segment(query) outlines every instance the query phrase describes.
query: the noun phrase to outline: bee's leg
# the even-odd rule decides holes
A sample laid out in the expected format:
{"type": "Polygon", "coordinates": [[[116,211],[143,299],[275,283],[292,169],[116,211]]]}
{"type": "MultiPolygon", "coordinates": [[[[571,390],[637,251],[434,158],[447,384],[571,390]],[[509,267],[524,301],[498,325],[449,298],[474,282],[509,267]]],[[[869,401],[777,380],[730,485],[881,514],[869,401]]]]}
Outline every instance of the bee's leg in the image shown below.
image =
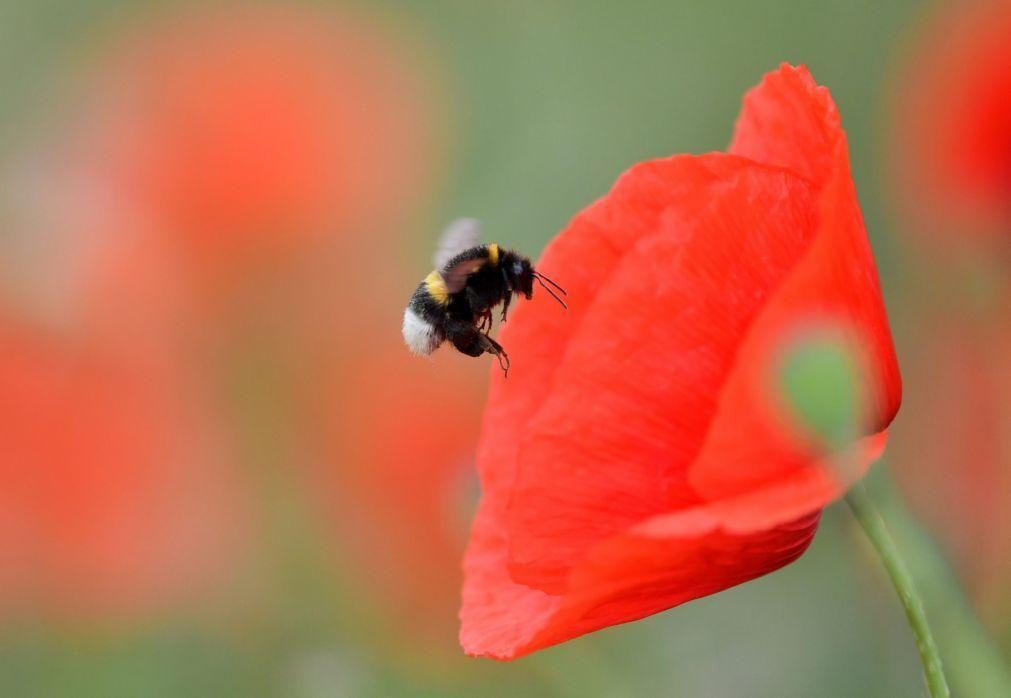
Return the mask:
{"type": "Polygon", "coordinates": [[[477,326],[477,329],[487,335],[492,328],[493,320],[491,311],[489,309],[480,314],[480,321],[477,326]]]}
{"type": "Polygon", "coordinates": [[[503,302],[503,306],[501,314],[501,321],[505,322],[507,318],[507,314],[512,297],[512,292],[507,289],[507,292],[504,297],[503,302]]]}
{"type": "Polygon", "coordinates": [[[502,275],[504,292],[502,300],[503,300],[503,306],[501,316],[501,321],[505,322],[507,318],[507,314],[513,293],[513,287],[509,275],[503,267],[502,270],[502,275]]]}
{"type": "Polygon", "coordinates": [[[469,356],[478,357],[485,353],[490,353],[496,356],[502,369],[507,375],[510,363],[508,356],[500,344],[485,334],[480,333],[473,325],[458,321],[450,324],[447,328],[447,337],[458,351],[469,356]]]}
{"type": "Polygon", "coordinates": [[[495,355],[498,360],[500,367],[504,373],[504,377],[507,377],[510,366],[510,361],[508,355],[500,344],[485,334],[484,339],[489,345],[486,351],[495,355]]]}

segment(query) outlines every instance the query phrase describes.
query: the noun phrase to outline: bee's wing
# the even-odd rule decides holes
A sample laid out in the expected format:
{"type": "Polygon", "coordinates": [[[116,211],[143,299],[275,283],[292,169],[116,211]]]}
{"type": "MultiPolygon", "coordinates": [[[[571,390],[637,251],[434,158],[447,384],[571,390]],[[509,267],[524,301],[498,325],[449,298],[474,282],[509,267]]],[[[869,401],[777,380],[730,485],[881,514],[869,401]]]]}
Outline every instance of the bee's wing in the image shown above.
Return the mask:
{"type": "Polygon", "coordinates": [[[441,236],[434,257],[434,268],[442,271],[448,262],[462,252],[480,244],[481,230],[481,223],[477,219],[467,218],[461,218],[453,221],[446,227],[441,236]]]}

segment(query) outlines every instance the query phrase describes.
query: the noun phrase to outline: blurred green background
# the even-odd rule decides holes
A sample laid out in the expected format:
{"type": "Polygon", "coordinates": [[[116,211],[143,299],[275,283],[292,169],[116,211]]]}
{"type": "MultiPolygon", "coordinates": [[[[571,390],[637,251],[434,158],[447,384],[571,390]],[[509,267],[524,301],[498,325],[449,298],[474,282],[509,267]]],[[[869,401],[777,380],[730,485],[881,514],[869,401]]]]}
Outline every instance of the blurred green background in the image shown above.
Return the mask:
{"type": "MultiPolygon", "coordinates": [[[[507,665],[465,658],[456,647],[452,602],[435,607],[442,621],[421,632],[400,624],[381,594],[397,561],[371,570],[345,550],[370,537],[368,517],[317,516],[291,454],[301,450],[288,386],[290,346],[275,337],[292,330],[268,310],[238,324],[210,350],[219,399],[228,405],[240,481],[248,485],[251,526],[225,585],[195,601],[115,613],[112,619],[33,601],[0,618],[0,694],[7,696],[770,696],[924,696],[917,653],[893,593],[845,507],[829,508],[812,548],[799,561],[772,575],[648,619],[594,634],[507,665]]],[[[487,2],[390,0],[372,3],[303,5],[307,13],[357,17],[395,46],[417,79],[429,119],[423,182],[413,182],[413,194],[387,201],[398,214],[379,251],[397,271],[375,281],[374,317],[344,325],[333,352],[354,366],[356,336],[371,347],[378,333],[395,347],[403,302],[426,270],[433,242],[444,222],[461,215],[481,218],[491,238],[534,255],[577,211],[606,192],[619,173],[635,162],[682,152],[703,152],[726,147],[743,93],[780,62],[804,63],[836,99],[849,137],[854,173],[903,363],[918,351],[916,301],[932,273],[911,263],[890,198],[886,123],[895,72],[925,8],[921,1],[737,0],[650,2],[487,2]]],[[[0,264],[13,289],[1,306],[32,316],[31,296],[55,283],[45,273],[25,283],[13,261],[35,232],[14,231],[25,151],[50,148],[78,117],[96,59],[134,27],[154,27],[180,8],[172,3],[35,1],[0,4],[0,117],[6,233],[0,232],[8,262],[0,264]]],[[[463,458],[455,491],[445,497],[455,543],[461,550],[477,490],[463,458]]],[[[372,295],[370,234],[336,253],[366,294],[372,295]]],[[[457,569],[440,580],[406,562],[393,583],[405,588],[445,583],[439,599],[455,595],[457,569]]],[[[458,409],[477,411],[485,373],[466,367],[475,392],[458,409]]],[[[321,293],[284,279],[279,304],[321,293]]],[[[355,478],[343,479],[338,462],[328,483],[355,500],[355,478]]],[[[270,285],[234,303],[247,310],[274,293],[270,285]]],[[[901,413],[892,440],[918,438],[901,413]]],[[[395,422],[358,438],[392,438],[395,422]]],[[[346,306],[323,299],[319,312],[348,313],[346,306]]],[[[373,546],[412,547],[412,540],[390,542],[379,535],[373,546]]],[[[414,527],[422,552],[431,532],[414,527]]],[[[328,399],[356,401],[350,388],[328,399]]],[[[412,384],[404,383],[403,400],[412,400],[412,384]]],[[[879,465],[872,486],[887,478],[879,465]]],[[[221,16],[245,11],[227,4],[221,16]]],[[[983,618],[993,630],[1007,623],[983,618]]]]}

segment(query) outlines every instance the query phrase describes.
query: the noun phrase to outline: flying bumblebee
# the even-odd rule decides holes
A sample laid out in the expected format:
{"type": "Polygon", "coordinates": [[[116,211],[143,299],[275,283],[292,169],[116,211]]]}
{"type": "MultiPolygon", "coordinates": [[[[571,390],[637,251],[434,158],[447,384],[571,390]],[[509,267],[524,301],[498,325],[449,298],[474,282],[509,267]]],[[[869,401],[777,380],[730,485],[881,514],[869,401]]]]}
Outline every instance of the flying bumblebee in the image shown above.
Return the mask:
{"type": "Polygon", "coordinates": [[[559,295],[567,295],[560,286],[535,270],[529,259],[493,243],[479,245],[480,223],[472,219],[460,219],[450,224],[442,235],[434,260],[435,268],[419,285],[412,296],[405,311],[402,331],[407,347],[417,355],[429,355],[445,341],[450,341],[458,351],[475,358],[487,352],[495,356],[506,375],[509,368],[508,355],[500,344],[490,337],[493,320],[492,309],[502,303],[501,321],[505,322],[513,294],[520,294],[531,300],[535,280],[565,309],[565,303],[559,295]]]}

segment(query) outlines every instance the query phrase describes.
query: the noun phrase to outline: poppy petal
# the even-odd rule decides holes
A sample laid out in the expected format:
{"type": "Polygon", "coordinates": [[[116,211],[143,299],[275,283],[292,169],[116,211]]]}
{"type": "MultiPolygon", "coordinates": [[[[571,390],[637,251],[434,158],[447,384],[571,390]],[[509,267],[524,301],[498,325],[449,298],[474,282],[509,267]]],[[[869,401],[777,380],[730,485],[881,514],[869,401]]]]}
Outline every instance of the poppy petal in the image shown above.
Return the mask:
{"type": "Polygon", "coordinates": [[[820,511],[774,528],[745,535],[723,533],[705,516],[685,517],[681,536],[667,530],[664,536],[619,535],[599,544],[571,576],[572,589],[564,596],[551,595],[512,582],[506,573],[506,535],[489,509],[482,509],[475,522],[464,572],[469,582],[464,588],[461,643],[468,654],[509,660],[608,626],[636,620],[766,574],[798,558],[806,549],[816,532],[820,511]]]}
{"type": "Polygon", "coordinates": [[[839,164],[840,149],[845,156],[845,139],[837,109],[827,88],[817,85],[806,68],[783,64],[779,69],[766,75],[761,83],[745,95],[729,152],[766,164],[787,169],[816,183],[825,183],[839,164]]]}

